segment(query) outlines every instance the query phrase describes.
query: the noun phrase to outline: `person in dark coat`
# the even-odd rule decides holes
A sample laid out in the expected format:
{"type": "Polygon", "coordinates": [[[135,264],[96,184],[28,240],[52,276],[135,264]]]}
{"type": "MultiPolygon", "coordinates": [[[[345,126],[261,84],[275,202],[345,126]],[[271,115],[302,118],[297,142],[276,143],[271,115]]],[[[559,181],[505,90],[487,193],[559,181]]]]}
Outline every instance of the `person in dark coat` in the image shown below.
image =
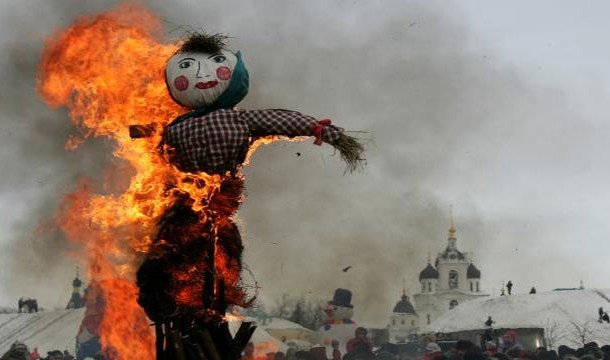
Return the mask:
{"type": "Polygon", "coordinates": [[[507,292],[508,290],[508,295],[511,295],[512,289],[513,286],[512,281],[509,280],[507,284],[506,283],[507,292]]]}
{"type": "Polygon", "coordinates": [[[490,326],[485,330],[481,338],[481,348],[483,349],[487,348],[488,344],[491,343],[496,344],[496,348],[497,347],[496,340],[496,333],[494,329],[490,326]]]}
{"type": "Polygon", "coordinates": [[[355,337],[349,340],[346,345],[347,356],[348,354],[350,359],[373,359],[372,347],[372,342],[368,339],[367,334],[368,333],[366,329],[362,327],[358,327],[355,331],[355,337]]]}
{"type": "Polygon", "coordinates": [[[455,345],[456,351],[456,355],[458,359],[463,360],[466,353],[474,351],[476,349],[476,345],[470,341],[464,340],[458,340],[455,345]]]}
{"type": "Polygon", "coordinates": [[[20,342],[16,342],[11,345],[9,350],[0,358],[2,360],[29,360],[30,354],[26,345],[20,342]]]}
{"type": "Polygon", "coordinates": [[[64,360],[64,358],[63,353],[59,350],[52,350],[47,353],[47,360],[64,360]]]}
{"type": "Polygon", "coordinates": [[[495,321],[493,321],[491,316],[488,316],[488,319],[484,322],[486,323],[484,323],[486,327],[492,327],[492,326],[495,321]]]}
{"type": "Polygon", "coordinates": [[[576,353],[577,352],[573,349],[565,345],[560,345],[557,350],[558,350],[559,359],[560,358],[562,359],[569,355],[575,355],[576,353]]]}
{"type": "Polygon", "coordinates": [[[340,342],[334,339],[331,341],[332,353],[332,360],[340,360],[342,359],[342,355],[340,350],[339,348],[340,342]]]}

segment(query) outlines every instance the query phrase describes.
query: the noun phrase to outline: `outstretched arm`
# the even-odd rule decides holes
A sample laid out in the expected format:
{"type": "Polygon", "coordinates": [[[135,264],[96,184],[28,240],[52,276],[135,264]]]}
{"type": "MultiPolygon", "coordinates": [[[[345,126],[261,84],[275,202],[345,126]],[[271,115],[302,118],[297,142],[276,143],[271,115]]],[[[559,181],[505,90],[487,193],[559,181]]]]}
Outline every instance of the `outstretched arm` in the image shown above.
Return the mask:
{"type": "Polygon", "coordinates": [[[318,120],[315,118],[295,111],[273,109],[261,110],[243,111],[241,116],[248,124],[252,137],[260,137],[274,135],[278,135],[291,137],[302,136],[316,136],[314,144],[319,145],[325,142],[331,145],[340,152],[341,157],[345,162],[349,171],[355,170],[361,163],[364,159],[363,154],[364,149],[362,144],[355,138],[346,134],[343,129],[332,125],[330,120],[318,120]]]}

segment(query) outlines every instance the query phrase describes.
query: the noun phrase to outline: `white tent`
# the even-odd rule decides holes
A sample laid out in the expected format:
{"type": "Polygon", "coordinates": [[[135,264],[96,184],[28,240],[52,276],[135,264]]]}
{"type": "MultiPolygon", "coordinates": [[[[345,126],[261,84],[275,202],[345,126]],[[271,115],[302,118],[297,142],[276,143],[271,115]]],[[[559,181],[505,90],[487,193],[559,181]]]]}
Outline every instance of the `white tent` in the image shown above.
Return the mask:
{"type": "Polygon", "coordinates": [[[494,323],[493,328],[544,328],[545,337],[553,337],[552,342],[556,344],[563,344],[574,347],[582,346],[584,342],[594,341],[601,345],[610,344],[610,323],[598,323],[598,310],[601,306],[610,310],[610,289],[587,289],[583,290],[569,290],[489,297],[466,302],[448,311],[425,328],[422,332],[439,333],[453,333],[481,329],[485,329],[485,322],[490,315],[494,323]]]}
{"type": "MultiPolygon", "coordinates": [[[[285,353],[288,348],[288,346],[272,336],[265,330],[264,326],[259,326],[253,318],[247,318],[243,321],[249,321],[254,322],[257,327],[252,336],[250,340],[255,346],[255,356],[261,356],[267,353],[272,352],[276,352],[280,351],[285,353]]],[[[234,336],[242,322],[238,320],[230,320],[229,323],[229,329],[234,336]]]]}

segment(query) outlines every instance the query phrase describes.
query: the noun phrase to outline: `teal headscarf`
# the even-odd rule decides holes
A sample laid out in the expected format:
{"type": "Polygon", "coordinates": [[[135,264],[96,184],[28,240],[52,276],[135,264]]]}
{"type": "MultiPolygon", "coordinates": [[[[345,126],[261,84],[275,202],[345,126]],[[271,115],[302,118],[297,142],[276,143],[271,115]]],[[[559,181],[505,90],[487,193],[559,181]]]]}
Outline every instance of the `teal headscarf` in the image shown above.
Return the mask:
{"type": "Polygon", "coordinates": [[[247,95],[249,87],[249,75],[242,58],[241,52],[239,51],[235,54],[237,58],[237,62],[232,74],[232,77],[228,87],[214,103],[194,110],[184,114],[175,119],[171,124],[175,124],[189,118],[203,116],[215,110],[232,108],[240,102],[247,95]]]}

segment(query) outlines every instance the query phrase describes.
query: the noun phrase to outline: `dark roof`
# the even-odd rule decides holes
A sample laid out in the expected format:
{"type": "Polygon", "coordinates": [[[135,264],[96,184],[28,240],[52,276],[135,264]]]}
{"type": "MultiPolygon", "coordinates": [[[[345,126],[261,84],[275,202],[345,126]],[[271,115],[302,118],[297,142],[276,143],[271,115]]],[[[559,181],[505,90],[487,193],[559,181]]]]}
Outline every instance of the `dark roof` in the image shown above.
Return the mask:
{"type": "Polygon", "coordinates": [[[428,264],[425,269],[420,272],[419,279],[420,281],[424,279],[438,279],[439,275],[438,271],[429,263],[428,264]]]}
{"type": "Polygon", "coordinates": [[[394,313],[411,314],[415,314],[415,310],[413,306],[410,302],[408,297],[404,294],[403,294],[400,301],[396,304],[393,310],[394,313]]]}
{"type": "Polygon", "coordinates": [[[468,266],[467,271],[467,277],[468,279],[477,278],[477,279],[481,277],[481,273],[472,263],[468,266]]]}

